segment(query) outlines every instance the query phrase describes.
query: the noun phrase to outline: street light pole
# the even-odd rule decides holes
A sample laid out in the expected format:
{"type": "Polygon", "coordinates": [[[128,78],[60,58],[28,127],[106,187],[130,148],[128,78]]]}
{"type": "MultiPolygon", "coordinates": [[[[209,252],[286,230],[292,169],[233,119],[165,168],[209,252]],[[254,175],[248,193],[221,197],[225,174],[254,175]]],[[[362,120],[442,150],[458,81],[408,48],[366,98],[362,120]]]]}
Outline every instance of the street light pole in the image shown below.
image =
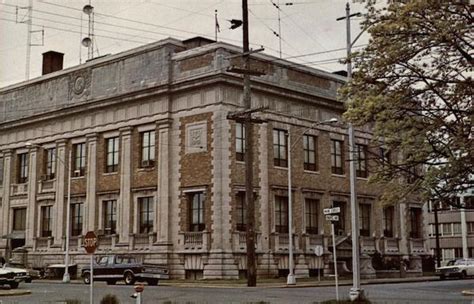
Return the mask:
{"type": "MultiPolygon", "coordinates": [[[[349,297],[353,300],[358,299],[363,293],[360,284],[360,261],[359,228],[359,210],[356,195],[355,157],[354,130],[352,123],[348,122],[349,151],[350,179],[350,190],[351,218],[352,252],[353,286],[350,290],[349,297]]],[[[351,50],[352,45],[361,35],[357,36],[354,42],[351,41],[350,17],[359,16],[361,13],[350,14],[350,6],[348,2],[346,4],[346,13],[345,17],[336,18],[339,20],[346,19],[346,26],[347,62],[347,81],[350,82],[352,77],[351,50]]]]}
{"type": "MultiPolygon", "coordinates": [[[[68,168],[67,166],[68,174],[68,191],[67,195],[66,218],[66,234],[65,257],[65,270],[63,278],[63,283],[69,283],[70,281],[69,266],[69,251],[70,229],[70,215],[71,187],[71,173],[72,153],[72,149],[69,149],[68,160],[68,168]]],[[[63,165],[65,165],[64,161],[63,160],[63,165]]]]}
{"type": "MultiPolygon", "coordinates": [[[[293,244],[293,223],[292,218],[293,214],[292,209],[292,198],[291,169],[291,151],[296,144],[298,143],[302,136],[297,139],[292,145],[291,142],[290,129],[288,130],[287,137],[287,143],[288,151],[287,149],[288,169],[288,223],[289,245],[289,273],[287,279],[287,285],[296,285],[296,280],[294,272],[293,244]]],[[[317,122],[313,123],[310,127],[303,131],[303,135],[308,131],[318,125],[330,123],[335,123],[338,121],[335,117],[325,121],[317,122]]]]}

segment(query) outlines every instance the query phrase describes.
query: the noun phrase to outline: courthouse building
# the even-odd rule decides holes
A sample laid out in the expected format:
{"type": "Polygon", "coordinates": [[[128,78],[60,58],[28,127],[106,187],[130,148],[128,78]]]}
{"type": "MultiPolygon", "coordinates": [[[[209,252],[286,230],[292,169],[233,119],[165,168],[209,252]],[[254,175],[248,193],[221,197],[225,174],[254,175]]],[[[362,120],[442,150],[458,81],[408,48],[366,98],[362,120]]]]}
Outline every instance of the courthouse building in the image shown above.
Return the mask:
{"type": "MultiPolygon", "coordinates": [[[[50,52],[44,53],[43,76],[0,89],[0,254],[8,257],[25,250],[28,264],[37,267],[64,262],[66,223],[70,223],[70,253],[72,262],[82,266],[89,260],[82,246],[83,236],[87,231],[95,231],[99,238],[98,254],[113,253],[133,254],[144,261],[168,265],[172,278],[237,278],[246,274],[244,139],[243,125],[227,118],[230,112],[243,110],[242,77],[229,71],[229,66],[241,66],[239,47],[198,37],[182,41],[170,38],[117,54],[96,58],[78,66],[62,69],[62,53],[50,52]],[[66,217],[68,187],[71,192],[69,222],[66,217]]],[[[337,99],[337,90],[345,83],[345,77],[262,54],[252,54],[251,67],[265,75],[252,78],[252,108],[262,108],[255,115],[264,121],[255,125],[254,190],[256,199],[257,271],[259,277],[285,275],[288,271],[288,175],[287,134],[291,136],[294,250],[297,277],[313,276],[320,270],[330,271],[330,227],[321,210],[333,206],[341,207],[340,221],[336,225],[338,257],[341,262],[351,263],[348,143],[347,130],[341,119],[345,104],[337,99]],[[337,117],[341,123],[332,125],[314,123],[337,117]],[[324,255],[318,258],[313,251],[316,245],[324,246],[324,255]]],[[[366,183],[370,172],[369,147],[370,133],[365,130],[356,130],[357,155],[357,196],[360,207],[361,251],[417,261],[427,250],[423,221],[423,202],[416,200],[385,207],[378,202],[382,188],[366,183]]],[[[419,272],[420,263],[412,263],[409,270],[419,272]]]]}

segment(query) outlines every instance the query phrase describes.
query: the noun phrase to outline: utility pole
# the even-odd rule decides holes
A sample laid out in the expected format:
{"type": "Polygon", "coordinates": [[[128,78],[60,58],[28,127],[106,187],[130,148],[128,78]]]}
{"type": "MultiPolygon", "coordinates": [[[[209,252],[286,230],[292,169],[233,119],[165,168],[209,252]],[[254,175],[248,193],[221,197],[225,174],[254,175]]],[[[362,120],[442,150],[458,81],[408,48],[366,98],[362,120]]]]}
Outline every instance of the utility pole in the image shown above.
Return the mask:
{"type": "MultiPolygon", "coordinates": [[[[244,111],[228,114],[227,118],[233,120],[244,122],[245,134],[245,152],[244,156],[245,166],[245,178],[246,182],[245,186],[246,192],[245,198],[246,212],[246,218],[247,222],[246,227],[247,279],[247,286],[252,287],[256,287],[256,264],[255,241],[255,210],[253,188],[253,123],[260,123],[264,121],[257,119],[253,119],[251,115],[254,112],[262,111],[262,108],[256,109],[251,109],[250,75],[260,76],[265,74],[259,71],[254,71],[250,70],[250,54],[262,51],[265,49],[251,50],[249,48],[248,5],[247,0],[242,0],[242,4],[243,16],[242,20],[243,30],[243,52],[241,56],[243,57],[243,68],[239,68],[233,66],[227,69],[228,72],[238,73],[243,75],[243,95],[244,111]]],[[[239,26],[238,20],[232,20],[238,25],[234,25],[233,29],[239,26]]]]}
{"type": "Polygon", "coordinates": [[[434,202],[434,214],[435,228],[435,232],[436,252],[436,259],[437,267],[441,267],[441,254],[440,249],[439,230],[438,211],[438,202],[434,202]]]}

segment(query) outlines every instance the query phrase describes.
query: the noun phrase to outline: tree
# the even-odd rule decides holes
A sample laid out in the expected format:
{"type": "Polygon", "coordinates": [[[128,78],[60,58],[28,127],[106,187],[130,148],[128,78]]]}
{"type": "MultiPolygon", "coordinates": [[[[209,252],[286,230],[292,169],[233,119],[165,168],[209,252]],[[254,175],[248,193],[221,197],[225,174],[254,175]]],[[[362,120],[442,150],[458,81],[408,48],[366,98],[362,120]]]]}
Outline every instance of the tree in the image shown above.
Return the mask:
{"type": "Polygon", "coordinates": [[[373,3],[368,3],[368,13],[362,27],[370,33],[369,45],[358,53],[354,53],[351,59],[356,71],[352,80],[342,91],[343,97],[350,101],[345,117],[356,125],[371,125],[374,135],[374,144],[382,147],[393,156],[397,155],[396,159],[378,158],[379,166],[371,179],[390,183],[383,197],[387,200],[400,200],[411,193],[422,193],[428,198],[448,201],[455,205],[454,195],[473,187],[474,178],[473,169],[473,72],[473,6],[467,1],[403,1],[404,3],[392,3],[383,9],[376,9],[373,3]]]}

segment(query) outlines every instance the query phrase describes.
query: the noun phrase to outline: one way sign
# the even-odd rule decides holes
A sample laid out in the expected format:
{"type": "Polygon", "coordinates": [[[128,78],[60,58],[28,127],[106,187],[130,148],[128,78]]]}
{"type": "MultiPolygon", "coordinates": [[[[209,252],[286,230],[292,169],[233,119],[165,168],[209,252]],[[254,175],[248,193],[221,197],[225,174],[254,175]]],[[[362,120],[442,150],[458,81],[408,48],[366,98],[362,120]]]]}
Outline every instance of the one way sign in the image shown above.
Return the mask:
{"type": "Polygon", "coordinates": [[[323,209],[323,211],[324,215],[335,214],[340,213],[340,207],[332,207],[334,208],[329,208],[323,209]]]}

